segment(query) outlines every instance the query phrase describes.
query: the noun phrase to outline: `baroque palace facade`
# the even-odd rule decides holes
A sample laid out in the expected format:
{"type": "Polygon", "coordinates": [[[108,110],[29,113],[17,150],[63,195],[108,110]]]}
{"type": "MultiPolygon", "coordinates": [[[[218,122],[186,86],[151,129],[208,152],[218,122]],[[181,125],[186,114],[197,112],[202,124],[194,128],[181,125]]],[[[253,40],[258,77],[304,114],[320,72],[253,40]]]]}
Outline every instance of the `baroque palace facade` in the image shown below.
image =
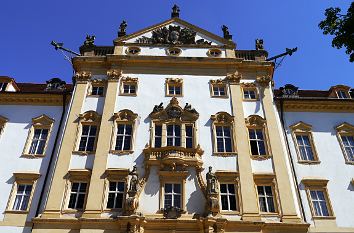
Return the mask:
{"type": "Polygon", "coordinates": [[[123,20],[113,46],[95,46],[94,37],[88,36],[80,50],[81,55],[72,59],[75,72],[73,86],[55,78],[44,84],[16,83],[14,79],[0,76],[0,144],[3,160],[0,171],[0,232],[32,232],[101,233],[126,232],[130,233],[175,232],[354,232],[354,104],[353,89],[340,84],[327,91],[300,90],[291,84],[277,90],[273,88],[274,63],[266,60],[268,53],[263,49],[263,40],[256,40],[256,50],[238,50],[226,26],[222,26],[223,36],[218,36],[191,24],[179,18],[179,9],[175,5],[170,19],[132,34],[126,35],[126,24],[123,20]]]}

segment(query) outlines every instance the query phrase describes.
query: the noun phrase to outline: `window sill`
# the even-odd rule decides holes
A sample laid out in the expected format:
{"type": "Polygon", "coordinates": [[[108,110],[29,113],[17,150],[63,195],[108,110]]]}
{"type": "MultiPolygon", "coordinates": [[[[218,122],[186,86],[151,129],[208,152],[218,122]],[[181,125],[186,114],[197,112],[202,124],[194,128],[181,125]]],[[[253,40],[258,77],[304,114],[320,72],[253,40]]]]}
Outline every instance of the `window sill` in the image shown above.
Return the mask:
{"type": "Polygon", "coordinates": [[[354,165],[354,161],[346,161],[345,164],[352,165],[354,165]]]}
{"type": "Polygon", "coordinates": [[[240,215],[240,212],[238,211],[225,211],[227,210],[223,211],[224,210],[220,211],[220,214],[225,215],[240,215]]]}
{"type": "Polygon", "coordinates": [[[104,95],[88,95],[88,97],[94,97],[95,98],[104,97],[104,95]]]}
{"type": "Polygon", "coordinates": [[[109,152],[112,154],[124,155],[127,154],[132,154],[135,152],[132,150],[110,150],[109,152]]]}
{"type": "Polygon", "coordinates": [[[167,97],[183,97],[183,94],[177,95],[169,94],[164,95],[167,97]]]}
{"type": "Polygon", "coordinates": [[[30,212],[27,210],[5,210],[5,212],[3,213],[8,214],[26,214],[26,215],[30,212]]]}
{"type": "Polygon", "coordinates": [[[128,93],[120,93],[120,96],[135,96],[136,98],[137,94],[135,93],[130,94],[128,93]]]}
{"type": "Polygon", "coordinates": [[[95,151],[72,151],[72,154],[78,155],[85,156],[93,154],[95,154],[95,151]]]}
{"type": "Polygon", "coordinates": [[[333,220],[337,218],[334,216],[314,216],[312,217],[315,221],[316,219],[323,220],[333,220]]]}
{"type": "Polygon", "coordinates": [[[255,102],[259,101],[259,99],[243,99],[244,102],[255,102]]]}
{"type": "Polygon", "coordinates": [[[302,160],[298,161],[299,164],[303,164],[312,165],[319,164],[322,162],[320,161],[309,161],[302,160]]]}
{"type": "Polygon", "coordinates": [[[230,157],[237,156],[237,152],[215,152],[214,151],[213,156],[226,157],[230,157]]]}
{"type": "Polygon", "coordinates": [[[279,213],[275,212],[260,212],[260,215],[263,217],[280,217],[279,213]]]}
{"type": "Polygon", "coordinates": [[[45,157],[45,154],[22,154],[21,157],[28,158],[41,158],[45,157]]]}
{"type": "Polygon", "coordinates": [[[226,95],[222,96],[219,96],[211,95],[211,98],[216,98],[227,99],[230,97],[226,95]]]}
{"type": "Polygon", "coordinates": [[[269,155],[251,155],[251,159],[256,160],[261,160],[259,161],[263,160],[266,160],[271,158],[273,156],[269,155]]]}

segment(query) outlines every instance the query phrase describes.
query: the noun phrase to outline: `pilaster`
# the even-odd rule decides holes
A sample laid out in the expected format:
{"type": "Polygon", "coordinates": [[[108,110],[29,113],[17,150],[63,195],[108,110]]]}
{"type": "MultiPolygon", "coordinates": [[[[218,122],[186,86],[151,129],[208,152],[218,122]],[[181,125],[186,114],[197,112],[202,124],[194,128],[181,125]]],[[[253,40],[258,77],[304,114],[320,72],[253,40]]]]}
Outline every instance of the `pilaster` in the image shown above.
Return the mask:
{"type": "Polygon", "coordinates": [[[106,94],[102,116],[100,128],[98,135],[99,135],[97,142],[96,151],[93,165],[92,174],[89,187],[85,210],[82,217],[89,218],[95,218],[100,217],[102,209],[103,201],[104,193],[104,179],[102,178],[106,170],[107,159],[111,140],[110,141],[112,130],[112,124],[113,124],[111,119],[114,113],[115,103],[117,98],[118,92],[118,82],[122,72],[115,70],[108,70],[107,73],[108,80],[107,81],[107,87],[106,94]]]}
{"type": "Polygon", "coordinates": [[[281,140],[281,136],[279,132],[279,127],[280,127],[277,123],[276,113],[273,102],[273,98],[272,91],[270,87],[271,77],[267,75],[263,76],[257,77],[257,81],[259,85],[260,92],[260,96],[264,110],[265,117],[267,121],[268,132],[271,151],[272,156],[274,165],[274,171],[276,175],[276,178],[280,203],[281,213],[282,222],[289,223],[293,223],[302,222],[296,211],[294,195],[293,195],[291,187],[290,179],[286,162],[286,158],[287,156],[282,144],[281,140]]]}
{"type": "Polygon", "coordinates": [[[240,184],[241,196],[242,202],[241,200],[242,206],[240,206],[242,214],[242,220],[247,221],[259,221],[260,219],[259,210],[257,202],[257,197],[254,185],[251,163],[248,141],[247,130],[244,118],[244,114],[242,102],[242,90],[240,84],[241,75],[233,74],[227,77],[230,87],[230,92],[232,107],[233,114],[235,117],[234,124],[234,132],[236,135],[236,144],[238,152],[238,164],[240,184]]]}

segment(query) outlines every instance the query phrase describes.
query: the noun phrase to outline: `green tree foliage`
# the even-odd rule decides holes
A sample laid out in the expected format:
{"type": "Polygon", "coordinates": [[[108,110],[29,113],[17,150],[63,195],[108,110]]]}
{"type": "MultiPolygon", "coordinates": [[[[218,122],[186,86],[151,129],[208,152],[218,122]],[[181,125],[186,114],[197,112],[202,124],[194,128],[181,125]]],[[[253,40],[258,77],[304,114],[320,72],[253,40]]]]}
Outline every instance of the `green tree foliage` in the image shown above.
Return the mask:
{"type": "Polygon", "coordinates": [[[325,10],[325,14],[326,18],[318,24],[319,28],[323,30],[323,34],[328,35],[334,35],[332,42],[332,47],[339,49],[344,46],[346,49],[346,54],[349,54],[350,58],[350,62],[354,62],[354,2],[352,2],[346,14],[340,14],[341,10],[340,8],[334,8],[332,7],[325,10]]]}

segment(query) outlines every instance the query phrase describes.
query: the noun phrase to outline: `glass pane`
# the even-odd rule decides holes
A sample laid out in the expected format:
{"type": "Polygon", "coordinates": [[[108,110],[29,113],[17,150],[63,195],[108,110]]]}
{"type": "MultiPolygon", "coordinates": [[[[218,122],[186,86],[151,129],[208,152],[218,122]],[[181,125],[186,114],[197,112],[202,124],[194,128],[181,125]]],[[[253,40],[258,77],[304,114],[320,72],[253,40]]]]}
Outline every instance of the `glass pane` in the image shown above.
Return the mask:
{"type": "Polygon", "coordinates": [[[186,126],[186,136],[187,136],[191,137],[193,134],[192,126],[186,126]]]}
{"type": "Polygon", "coordinates": [[[29,195],[28,197],[27,195],[23,197],[22,204],[20,208],[22,210],[26,210],[28,206],[29,200],[29,195]]]}
{"type": "Polygon", "coordinates": [[[173,146],[173,138],[167,138],[167,146],[173,146]]]}
{"type": "Polygon", "coordinates": [[[267,195],[270,196],[272,196],[272,190],[271,186],[265,186],[265,190],[267,195]]]}
{"type": "Polygon", "coordinates": [[[228,199],[227,195],[221,195],[221,202],[222,210],[228,210],[228,199]]]}
{"type": "Polygon", "coordinates": [[[155,137],[155,148],[160,148],[162,144],[161,137],[155,137]]]}
{"type": "Polygon", "coordinates": [[[117,136],[115,150],[122,150],[123,148],[122,149],[123,145],[123,136],[117,136]]]}
{"type": "Polygon", "coordinates": [[[252,155],[258,155],[259,153],[258,154],[258,149],[257,142],[255,141],[250,141],[251,151],[252,155]]]}
{"type": "Polygon", "coordinates": [[[264,136],[263,138],[263,131],[261,130],[256,130],[257,138],[263,140],[264,136]]]}
{"type": "Polygon", "coordinates": [[[267,212],[266,206],[266,202],[265,197],[259,197],[259,204],[261,212],[267,212]]]}
{"type": "Polygon", "coordinates": [[[175,136],[181,136],[181,129],[180,125],[175,125],[175,136]]]}
{"type": "Polygon", "coordinates": [[[302,146],[299,148],[301,159],[303,160],[307,160],[307,157],[305,148],[302,146]]]}
{"type": "Polygon", "coordinates": [[[173,134],[173,125],[167,125],[167,134],[168,136],[172,136],[173,134]]]}
{"type": "Polygon", "coordinates": [[[273,199],[272,197],[268,197],[267,199],[268,207],[268,212],[275,212],[275,209],[273,199]]]}
{"type": "Polygon", "coordinates": [[[82,192],[86,192],[87,183],[81,183],[79,191],[82,192]]]}
{"type": "Polygon", "coordinates": [[[217,151],[220,152],[224,152],[224,143],[222,138],[217,138],[217,151]]]}
{"type": "Polygon", "coordinates": [[[46,141],[45,140],[41,140],[40,142],[39,140],[39,143],[36,154],[43,154],[44,153],[44,149],[46,141]]]}
{"type": "Polygon", "coordinates": [[[249,138],[252,139],[256,139],[256,134],[255,130],[251,129],[249,129],[249,138]]]}
{"type": "Polygon", "coordinates": [[[232,194],[235,194],[235,185],[233,184],[229,184],[227,185],[228,187],[228,192],[232,194]]]}
{"type": "Polygon", "coordinates": [[[118,182],[118,191],[123,192],[124,192],[125,183],[123,182],[118,182]]]}
{"type": "Polygon", "coordinates": [[[73,183],[72,186],[71,191],[73,192],[77,192],[78,191],[79,183],[73,183]]]}
{"type": "Polygon", "coordinates": [[[175,93],[176,95],[180,95],[181,93],[181,87],[175,87],[175,93]]]}
{"type": "Polygon", "coordinates": [[[232,145],[231,138],[225,138],[225,142],[226,152],[232,152],[232,145]]]}
{"type": "Polygon", "coordinates": [[[39,139],[41,133],[41,129],[35,129],[33,137],[33,139],[39,139]]]}
{"type": "Polygon", "coordinates": [[[29,150],[29,154],[35,154],[36,153],[36,149],[38,142],[38,140],[34,140],[33,142],[32,140],[31,146],[29,150]]]}
{"type": "Polygon", "coordinates": [[[258,195],[264,195],[265,194],[264,191],[263,186],[257,186],[258,195]]]}
{"type": "Polygon", "coordinates": [[[116,189],[116,184],[118,183],[114,182],[109,182],[109,191],[115,191],[116,189]]]}
{"type": "Polygon", "coordinates": [[[220,126],[216,126],[216,135],[219,136],[223,136],[222,127],[220,126]]]}
{"type": "Polygon", "coordinates": [[[181,139],[179,138],[175,138],[175,146],[181,146],[181,139]]]}
{"type": "Polygon", "coordinates": [[[17,193],[21,193],[20,192],[22,193],[25,189],[25,185],[18,185],[17,193]]]}
{"type": "Polygon", "coordinates": [[[165,193],[172,193],[172,184],[165,184],[165,193]]]}
{"type": "Polygon", "coordinates": [[[129,93],[129,85],[125,84],[123,86],[124,91],[122,92],[126,93],[129,93]]]}
{"type": "Polygon", "coordinates": [[[227,184],[220,184],[220,192],[223,193],[227,193],[227,184]]]}
{"type": "Polygon", "coordinates": [[[86,125],[85,124],[82,128],[82,135],[88,135],[89,130],[90,126],[86,125]]]}
{"type": "Polygon", "coordinates": [[[181,193],[181,185],[179,184],[174,184],[174,193],[181,193]]]}
{"type": "Polygon", "coordinates": [[[123,194],[122,193],[118,193],[116,197],[116,204],[115,208],[122,208],[123,200],[123,194]]]}
{"type": "Polygon", "coordinates": [[[315,215],[318,216],[322,216],[322,215],[319,202],[315,201],[313,201],[313,206],[315,211],[315,215]]]}
{"type": "Polygon", "coordinates": [[[304,135],[303,134],[302,138],[304,142],[304,145],[309,146],[311,146],[310,141],[308,136],[304,135]]]}
{"type": "Polygon", "coordinates": [[[124,134],[124,130],[125,126],[124,124],[118,124],[117,129],[117,134],[124,134]]]}
{"type": "Polygon", "coordinates": [[[259,150],[260,154],[262,155],[266,155],[266,152],[265,145],[264,141],[260,141],[258,142],[259,150]]]}
{"type": "Polygon", "coordinates": [[[108,196],[107,204],[107,208],[114,208],[114,200],[115,194],[113,193],[109,193],[108,196]]]}
{"type": "Polygon", "coordinates": [[[172,206],[172,195],[165,195],[164,206],[165,208],[171,206],[172,206]]]}
{"type": "Polygon", "coordinates": [[[308,160],[314,160],[313,151],[312,153],[312,148],[310,147],[306,147],[306,149],[308,160]]]}
{"type": "Polygon", "coordinates": [[[77,208],[78,209],[82,209],[84,204],[85,196],[85,194],[79,194],[77,201],[76,209],[77,208]]]}
{"type": "Polygon", "coordinates": [[[229,195],[230,206],[230,210],[235,210],[233,211],[237,210],[236,205],[236,196],[232,195],[230,197],[229,195]]]}
{"type": "Polygon", "coordinates": [[[73,192],[70,196],[68,207],[73,209],[74,207],[75,209],[76,194],[73,194],[73,192]]]}
{"type": "Polygon", "coordinates": [[[86,147],[87,137],[81,137],[79,147],[79,151],[86,151],[86,147]]]}
{"type": "Polygon", "coordinates": [[[17,194],[14,202],[13,209],[14,210],[20,210],[20,205],[22,198],[22,196],[18,195],[17,194]]]}
{"type": "Polygon", "coordinates": [[[132,125],[126,125],[126,135],[132,135],[132,125]]]}
{"type": "Polygon", "coordinates": [[[220,87],[219,92],[220,90],[220,95],[225,95],[225,88],[224,87],[220,87]]]}
{"type": "Polygon", "coordinates": [[[133,94],[135,93],[135,88],[136,90],[135,85],[131,85],[130,88],[130,93],[133,94]]]}
{"type": "Polygon", "coordinates": [[[186,148],[193,148],[193,139],[191,138],[187,138],[186,141],[186,148]]]}
{"type": "Polygon", "coordinates": [[[296,137],[298,145],[301,146],[303,145],[302,136],[301,135],[297,135],[296,137]]]}
{"type": "Polygon", "coordinates": [[[179,207],[180,209],[181,205],[181,196],[179,195],[175,195],[174,198],[174,203],[173,203],[175,207],[179,207]]]}
{"type": "Polygon", "coordinates": [[[87,146],[86,150],[89,151],[93,151],[94,147],[95,138],[93,137],[89,137],[88,140],[87,146]]]}
{"type": "Polygon", "coordinates": [[[322,216],[329,216],[329,214],[326,203],[327,202],[324,201],[320,202],[320,203],[322,211],[322,216]]]}
{"type": "Polygon", "coordinates": [[[230,137],[231,136],[230,127],[224,127],[224,134],[226,137],[230,137]]]}
{"type": "Polygon", "coordinates": [[[161,136],[162,134],[162,126],[160,125],[155,125],[155,136],[161,136]]]}
{"type": "Polygon", "coordinates": [[[32,188],[32,185],[26,185],[25,189],[26,193],[26,194],[31,192],[32,188]]]}
{"type": "Polygon", "coordinates": [[[95,126],[91,126],[90,132],[90,136],[95,136],[96,135],[97,127],[95,126]]]}
{"type": "Polygon", "coordinates": [[[130,150],[131,138],[131,136],[126,136],[124,140],[124,148],[122,149],[126,150],[130,150]]]}
{"type": "Polygon", "coordinates": [[[312,200],[317,200],[317,195],[316,191],[310,191],[310,195],[312,200]]]}

